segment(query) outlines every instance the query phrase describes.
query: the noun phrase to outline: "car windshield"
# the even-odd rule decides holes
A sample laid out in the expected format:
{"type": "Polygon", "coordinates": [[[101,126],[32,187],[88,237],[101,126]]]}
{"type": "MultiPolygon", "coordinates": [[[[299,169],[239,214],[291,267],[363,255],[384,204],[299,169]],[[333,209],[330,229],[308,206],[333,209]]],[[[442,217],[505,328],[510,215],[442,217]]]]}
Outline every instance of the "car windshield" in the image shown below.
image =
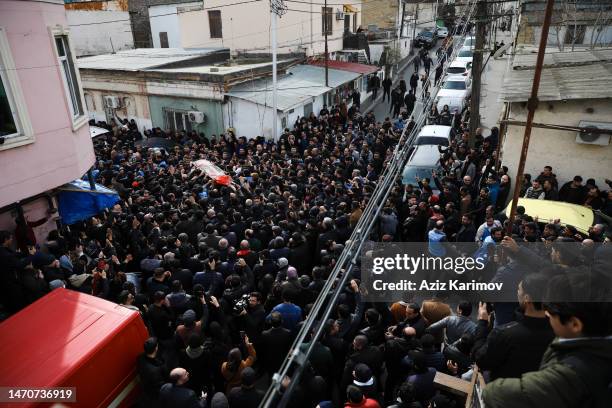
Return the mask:
{"type": "Polygon", "coordinates": [[[464,51],[460,51],[458,55],[460,57],[471,57],[473,56],[473,52],[469,50],[462,50],[464,51]]]}
{"type": "Polygon", "coordinates": [[[475,39],[471,38],[468,38],[463,45],[466,46],[473,46],[475,42],[475,39]]]}
{"type": "Polygon", "coordinates": [[[465,90],[466,86],[465,82],[461,81],[446,81],[443,85],[443,89],[458,90],[465,90]]]}
{"type": "Polygon", "coordinates": [[[466,72],[466,69],[462,67],[449,67],[447,71],[447,73],[452,74],[462,74],[466,72]]]}
{"type": "Polygon", "coordinates": [[[435,145],[448,146],[448,140],[449,139],[440,137],[434,136],[419,136],[416,141],[414,145],[435,145]]]}
{"type": "Polygon", "coordinates": [[[420,34],[421,36],[432,37],[433,35],[433,33],[428,31],[424,31],[420,34]]]}
{"type": "Polygon", "coordinates": [[[435,166],[427,167],[418,167],[407,165],[404,170],[402,180],[403,184],[417,184],[416,177],[423,178],[427,178],[431,179],[432,175],[432,170],[439,170],[435,166]]]}

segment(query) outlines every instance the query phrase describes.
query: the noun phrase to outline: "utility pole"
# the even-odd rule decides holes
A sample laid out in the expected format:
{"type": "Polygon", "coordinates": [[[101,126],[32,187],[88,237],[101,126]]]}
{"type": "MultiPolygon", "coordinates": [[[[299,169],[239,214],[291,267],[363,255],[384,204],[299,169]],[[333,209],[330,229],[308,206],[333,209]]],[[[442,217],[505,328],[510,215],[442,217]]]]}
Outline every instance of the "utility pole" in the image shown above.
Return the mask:
{"type": "Polygon", "coordinates": [[[480,106],[481,80],[483,61],[483,50],[485,41],[487,18],[487,5],[486,0],[479,0],[477,5],[476,22],[476,30],[475,47],[473,51],[472,80],[472,88],[470,110],[470,116],[469,137],[468,142],[470,147],[474,147],[475,143],[475,135],[480,123],[480,106]]]}
{"type": "Polygon", "coordinates": [[[418,17],[419,4],[417,1],[415,4],[414,22],[413,29],[413,33],[412,40],[414,43],[414,41],[416,37],[416,29],[418,17]]]}
{"type": "Polygon", "coordinates": [[[405,10],[406,0],[398,0],[400,1],[402,6],[401,9],[401,21],[397,38],[398,40],[398,48],[399,46],[399,42],[403,33],[403,29],[405,18],[405,10]]]}
{"type": "Polygon", "coordinates": [[[273,106],[272,125],[274,142],[279,139],[277,121],[278,117],[277,92],[277,17],[282,16],[286,11],[286,7],[282,0],[270,0],[271,24],[272,59],[273,95],[273,106]]]}
{"type": "Polygon", "coordinates": [[[534,74],[532,85],[531,95],[527,103],[528,112],[527,117],[524,136],[519,163],[515,179],[515,183],[509,218],[508,233],[511,234],[519,198],[527,155],[534,116],[539,103],[538,94],[546,47],[554,4],[554,0],[547,0],[544,19],[534,74]]]}
{"type": "Polygon", "coordinates": [[[328,23],[328,15],[327,0],[325,0],[324,7],[324,12],[323,16],[324,20],[323,25],[325,29],[324,31],[325,47],[324,53],[325,63],[325,86],[327,87],[329,86],[328,75],[328,32],[329,28],[328,23]]]}

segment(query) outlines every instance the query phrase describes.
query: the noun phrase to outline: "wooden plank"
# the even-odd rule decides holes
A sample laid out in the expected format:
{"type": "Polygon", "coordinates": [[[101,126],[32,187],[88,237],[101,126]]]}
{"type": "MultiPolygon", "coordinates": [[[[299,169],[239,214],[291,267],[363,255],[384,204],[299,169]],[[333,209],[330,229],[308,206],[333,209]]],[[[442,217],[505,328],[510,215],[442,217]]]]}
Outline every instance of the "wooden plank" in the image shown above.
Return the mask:
{"type": "Polygon", "coordinates": [[[437,372],[434,381],[434,385],[441,390],[449,392],[456,395],[462,396],[466,396],[470,390],[472,385],[469,382],[456,377],[452,376],[439,372],[437,372]]]}

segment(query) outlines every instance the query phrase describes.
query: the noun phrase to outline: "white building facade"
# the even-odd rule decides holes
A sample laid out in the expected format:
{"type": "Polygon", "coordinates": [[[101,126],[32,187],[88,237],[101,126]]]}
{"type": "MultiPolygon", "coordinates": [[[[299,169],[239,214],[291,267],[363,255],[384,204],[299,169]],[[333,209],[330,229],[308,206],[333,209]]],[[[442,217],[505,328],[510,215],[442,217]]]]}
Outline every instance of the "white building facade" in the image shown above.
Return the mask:
{"type": "MultiPolygon", "coordinates": [[[[188,48],[213,47],[229,47],[234,54],[247,53],[269,53],[271,42],[271,16],[268,2],[246,2],[242,4],[230,6],[224,0],[212,0],[195,9],[191,7],[178,11],[178,27],[180,31],[181,47],[188,48]]],[[[286,3],[289,10],[282,17],[277,19],[278,53],[304,53],[311,56],[324,53],[325,33],[328,37],[328,49],[331,54],[343,49],[343,35],[345,31],[356,32],[361,25],[361,14],[362,4],[361,0],[347,0],[341,5],[329,5],[326,11],[321,2],[286,3]]]]}

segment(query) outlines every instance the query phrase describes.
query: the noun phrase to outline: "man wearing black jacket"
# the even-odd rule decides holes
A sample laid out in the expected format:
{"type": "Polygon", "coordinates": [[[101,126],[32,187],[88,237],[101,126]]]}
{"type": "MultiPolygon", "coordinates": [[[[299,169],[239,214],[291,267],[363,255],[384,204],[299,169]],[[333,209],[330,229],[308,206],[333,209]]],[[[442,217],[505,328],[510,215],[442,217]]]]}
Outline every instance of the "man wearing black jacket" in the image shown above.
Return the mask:
{"type": "Polygon", "coordinates": [[[528,274],[518,285],[518,298],[522,313],[521,319],[500,326],[490,331],[488,322],[489,316],[485,303],[481,303],[478,313],[479,320],[476,335],[476,343],[472,351],[478,366],[484,370],[491,370],[491,381],[500,378],[517,378],[526,372],[538,370],[543,354],[555,336],[543,309],[542,303],[532,300],[544,293],[549,278],[543,274],[528,274]]]}
{"type": "Polygon", "coordinates": [[[271,376],[279,369],[287,355],[291,346],[293,338],[290,331],[282,326],[282,315],[278,312],[272,312],[270,318],[270,323],[272,327],[261,334],[257,350],[264,369],[271,376]]]}
{"type": "Polygon", "coordinates": [[[156,408],[160,406],[159,401],[159,391],[164,382],[167,375],[165,362],[158,354],[158,342],[156,338],[152,337],[145,341],[144,346],[144,353],[139,356],[137,362],[137,371],[140,378],[142,391],[138,405],[140,407],[149,407],[156,408]]]}

